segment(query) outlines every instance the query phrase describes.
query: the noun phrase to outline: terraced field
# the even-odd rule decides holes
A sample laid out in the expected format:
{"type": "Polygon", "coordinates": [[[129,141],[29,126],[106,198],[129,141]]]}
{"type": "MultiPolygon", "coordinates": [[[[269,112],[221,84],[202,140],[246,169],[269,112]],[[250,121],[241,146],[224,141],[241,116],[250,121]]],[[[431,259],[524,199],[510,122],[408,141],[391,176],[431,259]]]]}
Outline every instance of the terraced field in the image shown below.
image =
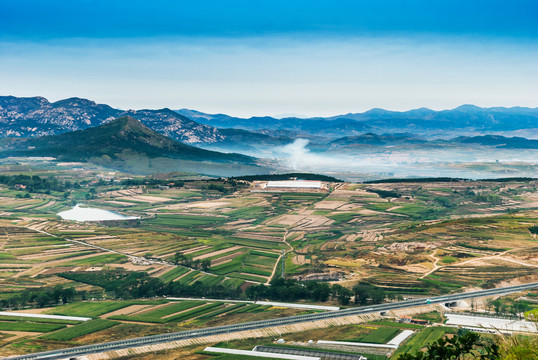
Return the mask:
{"type": "MultiPolygon", "coordinates": [[[[489,287],[502,282],[529,281],[537,278],[537,237],[529,230],[538,224],[537,182],[522,180],[496,182],[480,181],[376,183],[369,184],[331,183],[332,191],[324,193],[278,192],[251,192],[250,183],[221,180],[183,179],[181,186],[151,185],[150,180],[127,186],[121,181],[94,181],[105,173],[97,169],[81,171],[75,179],[71,173],[52,170],[44,174],[57,174],[72,184],[68,191],[27,192],[0,185],[0,300],[15,299],[8,305],[10,310],[19,308],[21,297],[31,298],[32,306],[54,307],[48,313],[90,316],[94,325],[21,321],[21,332],[36,332],[46,348],[56,341],[88,341],[94,336],[115,336],[126,328],[146,333],[208,324],[232,322],[290,312],[248,304],[198,301],[173,303],[163,300],[117,299],[113,285],[89,281],[93,275],[112,274],[128,277],[142,273],[151,275],[148,282],[160,280],[163,286],[188,295],[195,293],[193,289],[216,289],[230,297],[245,296],[245,289],[254,284],[266,284],[284,265],[286,277],[329,279],[349,288],[360,282],[380,286],[391,297],[424,296],[462,290],[467,287],[489,287]],[[137,216],[140,220],[99,223],[81,223],[61,220],[54,214],[82,201],[89,205],[137,216]],[[60,306],[32,296],[30,291],[57,287],[77,291],[79,302],[60,306]],[[89,299],[110,299],[115,301],[96,302],[89,299]]],[[[6,331],[8,320],[0,319],[0,333],[6,331]]],[[[336,296],[329,296],[328,302],[337,302],[336,296]]]]}

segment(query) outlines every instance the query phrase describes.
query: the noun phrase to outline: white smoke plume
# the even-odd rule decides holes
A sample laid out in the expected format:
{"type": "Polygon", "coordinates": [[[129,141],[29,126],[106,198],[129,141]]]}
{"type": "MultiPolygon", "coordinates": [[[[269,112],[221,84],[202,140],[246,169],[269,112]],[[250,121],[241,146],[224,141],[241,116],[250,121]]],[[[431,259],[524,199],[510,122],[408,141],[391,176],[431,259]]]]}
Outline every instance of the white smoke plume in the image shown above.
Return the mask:
{"type": "Polygon", "coordinates": [[[307,139],[298,138],[292,143],[286,145],[281,148],[281,152],[288,155],[288,159],[289,165],[293,170],[300,170],[301,165],[305,165],[309,156],[309,151],[306,147],[310,141],[307,139]]]}

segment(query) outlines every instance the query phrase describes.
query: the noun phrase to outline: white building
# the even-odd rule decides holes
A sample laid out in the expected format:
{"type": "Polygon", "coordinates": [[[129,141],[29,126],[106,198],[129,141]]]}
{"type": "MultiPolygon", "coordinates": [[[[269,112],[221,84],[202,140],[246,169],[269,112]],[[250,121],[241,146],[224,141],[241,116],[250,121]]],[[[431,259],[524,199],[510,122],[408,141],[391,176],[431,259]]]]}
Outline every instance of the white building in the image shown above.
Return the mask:
{"type": "Polygon", "coordinates": [[[262,189],[281,189],[285,188],[296,189],[322,189],[322,182],[314,180],[284,180],[282,181],[269,181],[262,185],[262,189]]]}

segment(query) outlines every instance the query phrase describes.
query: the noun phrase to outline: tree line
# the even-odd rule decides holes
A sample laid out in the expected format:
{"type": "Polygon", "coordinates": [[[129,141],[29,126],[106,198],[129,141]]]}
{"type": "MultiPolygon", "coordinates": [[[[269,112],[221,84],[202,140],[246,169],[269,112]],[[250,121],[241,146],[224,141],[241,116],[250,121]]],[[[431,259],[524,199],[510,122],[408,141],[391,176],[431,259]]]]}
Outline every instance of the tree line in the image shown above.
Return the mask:
{"type": "Polygon", "coordinates": [[[91,295],[85,291],[78,291],[71,287],[64,287],[61,285],[57,285],[53,287],[47,287],[32,289],[27,289],[18,294],[8,298],[0,299],[0,308],[4,309],[21,308],[32,306],[40,307],[53,306],[86,299],[91,295]]]}
{"type": "Polygon", "coordinates": [[[382,289],[366,283],[359,283],[351,289],[346,288],[338,284],[331,285],[325,282],[300,282],[294,279],[274,278],[269,285],[260,284],[251,286],[244,292],[240,287],[236,288],[227,287],[220,285],[205,285],[199,281],[191,285],[183,284],[176,282],[164,282],[158,278],[150,277],[146,272],[135,272],[122,269],[113,269],[96,272],[69,272],[58,274],[66,279],[102,287],[110,297],[121,299],[140,298],[149,298],[159,296],[183,296],[210,297],[226,299],[236,298],[245,298],[253,300],[293,301],[304,300],[323,302],[334,300],[343,305],[349,305],[353,300],[355,304],[364,305],[380,303],[393,297],[382,289]]]}

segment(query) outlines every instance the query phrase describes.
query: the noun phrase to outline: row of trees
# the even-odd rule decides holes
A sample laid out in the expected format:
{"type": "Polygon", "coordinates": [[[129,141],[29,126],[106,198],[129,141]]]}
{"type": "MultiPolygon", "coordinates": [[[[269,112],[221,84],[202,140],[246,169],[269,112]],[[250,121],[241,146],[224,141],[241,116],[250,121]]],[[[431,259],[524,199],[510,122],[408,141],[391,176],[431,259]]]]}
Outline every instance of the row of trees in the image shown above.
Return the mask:
{"type": "Polygon", "coordinates": [[[15,188],[17,186],[23,186],[26,190],[30,192],[39,191],[64,191],[66,187],[64,183],[60,182],[59,180],[52,176],[45,177],[41,177],[37,175],[25,175],[19,174],[17,175],[0,175],[0,183],[6,185],[11,188],[15,188]]]}
{"type": "Polygon", "coordinates": [[[516,317],[521,313],[532,310],[532,307],[528,301],[511,299],[500,299],[502,298],[494,299],[488,298],[486,301],[486,306],[489,311],[494,311],[498,315],[508,315],[516,317]]]}
{"type": "Polygon", "coordinates": [[[71,287],[63,287],[60,285],[55,285],[57,286],[32,289],[27,289],[12,297],[3,299],[0,300],[0,307],[4,309],[22,308],[30,306],[44,307],[47,306],[53,306],[79,300],[84,300],[88,297],[88,293],[84,291],[77,291],[71,287]]]}
{"type": "MultiPolygon", "coordinates": [[[[164,283],[161,279],[152,277],[144,272],[135,272],[122,269],[112,269],[98,272],[67,272],[58,275],[70,280],[101,287],[110,296],[117,299],[148,298],[159,296],[199,296],[221,298],[238,298],[242,296],[254,300],[268,299],[278,301],[286,301],[307,300],[324,302],[330,299],[336,300],[343,305],[348,305],[353,298],[357,304],[363,305],[381,303],[389,296],[381,289],[366,283],[356,285],[352,290],[337,284],[331,285],[324,282],[299,282],[293,279],[274,278],[270,285],[259,284],[249,287],[244,294],[240,287],[234,288],[217,285],[205,285],[199,282],[189,285],[173,282],[164,283]]],[[[0,305],[5,308],[35,305],[39,307],[83,299],[88,295],[84,292],[78,292],[72,288],[64,288],[60,286],[49,288],[26,290],[19,295],[0,301],[0,305]]],[[[101,297],[102,293],[96,296],[101,297]]]]}
{"type": "Polygon", "coordinates": [[[338,284],[331,285],[323,282],[299,282],[293,279],[283,279],[279,277],[274,279],[269,286],[261,284],[249,287],[246,291],[246,296],[251,299],[268,299],[278,301],[286,301],[307,300],[324,302],[330,299],[336,300],[342,305],[348,305],[353,298],[355,303],[360,305],[375,304],[383,302],[388,296],[386,292],[382,289],[366,283],[360,283],[351,289],[346,288],[338,284]]]}
{"type": "MultiPolygon", "coordinates": [[[[88,184],[90,180],[85,180],[72,182],[68,180],[63,182],[52,176],[43,177],[38,175],[28,175],[18,174],[16,175],[0,175],[0,184],[4,184],[13,189],[23,189],[29,192],[39,192],[50,193],[50,191],[66,192],[67,196],[64,194],[65,198],[69,195],[68,191],[74,189],[80,189],[84,185],[88,184]]],[[[110,184],[101,179],[95,184],[96,187],[110,184]]],[[[96,191],[92,188],[89,190],[93,190],[92,195],[96,191]]]]}
{"type": "MultiPolygon", "coordinates": [[[[158,296],[201,296],[221,298],[238,298],[243,295],[241,288],[231,288],[218,285],[207,286],[199,282],[189,285],[173,282],[166,283],[159,279],[151,277],[146,272],[134,272],[121,269],[113,269],[99,272],[71,272],[60,274],[64,278],[101,287],[112,297],[125,299],[130,298],[148,298],[158,296]]],[[[324,302],[330,299],[336,300],[343,305],[348,305],[354,297],[356,303],[361,305],[381,303],[388,297],[383,290],[368,284],[358,284],[352,290],[337,284],[331,285],[324,282],[299,282],[293,279],[285,279],[277,277],[268,285],[259,284],[249,287],[244,294],[247,298],[255,300],[266,299],[278,301],[286,301],[307,300],[324,302]]]]}
{"type": "Polygon", "coordinates": [[[144,298],[150,298],[158,296],[189,296],[223,298],[237,298],[241,296],[242,290],[239,288],[231,288],[220,285],[208,286],[196,281],[193,285],[188,285],[177,282],[170,282],[166,283],[158,278],[150,277],[146,272],[133,272],[122,269],[113,269],[93,273],[91,272],[73,272],[58,274],[67,279],[102,287],[109,296],[119,299],[144,298]]]}
{"type": "Polygon", "coordinates": [[[166,179],[142,178],[135,178],[131,179],[125,179],[121,181],[121,185],[128,186],[139,186],[143,185],[152,187],[163,186],[175,187],[180,188],[184,186],[185,182],[176,180],[166,179]]]}

